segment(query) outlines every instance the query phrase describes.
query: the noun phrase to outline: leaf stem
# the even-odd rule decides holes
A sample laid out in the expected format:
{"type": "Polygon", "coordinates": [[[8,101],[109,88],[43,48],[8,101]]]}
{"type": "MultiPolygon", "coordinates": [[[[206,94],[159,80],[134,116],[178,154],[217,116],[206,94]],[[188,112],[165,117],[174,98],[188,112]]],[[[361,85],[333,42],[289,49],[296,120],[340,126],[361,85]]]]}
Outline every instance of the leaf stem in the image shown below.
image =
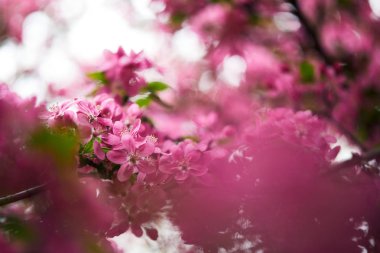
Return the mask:
{"type": "Polygon", "coordinates": [[[162,106],[167,109],[173,109],[172,105],[171,105],[167,103],[162,100],[161,99],[157,94],[153,93],[150,94],[150,95],[153,101],[154,101],[158,104],[162,106]]]}

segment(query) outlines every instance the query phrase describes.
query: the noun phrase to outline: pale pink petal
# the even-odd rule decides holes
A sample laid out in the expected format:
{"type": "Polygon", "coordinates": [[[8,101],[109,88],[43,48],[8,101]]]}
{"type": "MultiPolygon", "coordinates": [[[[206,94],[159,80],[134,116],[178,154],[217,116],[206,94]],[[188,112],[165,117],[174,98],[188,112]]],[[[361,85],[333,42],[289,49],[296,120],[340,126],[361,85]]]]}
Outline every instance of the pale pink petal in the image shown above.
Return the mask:
{"type": "Polygon", "coordinates": [[[116,164],[122,164],[126,162],[127,160],[127,155],[124,151],[120,151],[112,150],[108,152],[106,156],[107,156],[108,160],[116,164]]]}
{"type": "Polygon", "coordinates": [[[188,177],[189,175],[187,171],[178,171],[175,176],[175,179],[178,181],[185,181],[188,177]]]}
{"type": "Polygon", "coordinates": [[[119,135],[120,136],[124,128],[124,124],[120,121],[116,121],[113,126],[113,132],[115,135],[119,135]]]}
{"type": "Polygon", "coordinates": [[[196,150],[195,145],[191,142],[187,142],[186,140],[186,143],[183,149],[186,156],[188,153],[190,153],[196,150]]]}
{"type": "Polygon", "coordinates": [[[325,135],[325,138],[326,142],[330,143],[333,144],[331,143],[336,143],[337,141],[336,137],[332,135],[325,135]]]}
{"type": "Polygon", "coordinates": [[[110,145],[115,145],[119,144],[121,140],[120,137],[112,134],[106,134],[102,136],[102,141],[107,144],[110,145]]]}
{"type": "Polygon", "coordinates": [[[99,142],[98,141],[94,141],[94,142],[93,146],[95,155],[101,160],[104,160],[105,158],[105,154],[101,147],[99,142]]]}
{"type": "Polygon", "coordinates": [[[159,170],[164,173],[169,174],[173,174],[173,173],[176,169],[175,163],[174,165],[170,156],[162,156],[159,161],[159,170]]]}
{"type": "Polygon", "coordinates": [[[121,141],[125,149],[130,152],[134,152],[136,150],[136,146],[135,141],[131,135],[127,134],[126,134],[122,136],[121,141]]]}
{"type": "Polygon", "coordinates": [[[64,113],[64,120],[67,124],[71,124],[77,122],[77,114],[75,112],[68,110],[64,113]]]}
{"type": "Polygon", "coordinates": [[[192,165],[189,169],[189,173],[195,176],[201,176],[207,173],[208,169],[207,167],[200,165],[192,165]]]}
{"type": "Polygon", "coordinates": [[[77,115],[77,123],[83,125],[87,125],[89,124],[89,120],[88,116],[80,112],[77,115]]]}
{"type": "Polygon", "coordinates": [[[132,135],[137,135],[137,134],[140,129],[141,125],[141,121],[140,119],[136,119],[131,128],[131,131],[130,131],[132,135]]]}
{"type": "Polygon", "coordinates": [[[145,177],[146,179],[146,174],[142,172],[139,172],[137,175],[136,183],[141,184],[145,183],[144,182],[145,177]]]}
{"type": "Polygon", "coordinates": [[[107,118],[98,117],[97,119],[98,123],[104,126],[112,127],[113,123],[111,119],[107,118]]]}
{"type": "Polygon", "coordinates": [[[117,178],[120,182],[124,182],[128,180],[132,174],[132,169],[129,165],[128,163],[124,163],[119,169],[117,173],[117,178]]]}
{"type": "Polygon", "coordinates": [[[196,150],[192,150],[194,151],[191,151],[187,153],[185,158],[186,160],[191,162],[195,162],[199,160],[201,156],[201,152],[196,150]]]}
{"type": "Polygon", "coordinates": [[[89,125],[78,125],[79,135],[79,136],[82,141],[82,143],[86,143],[90,141],[92,137],[92,127],[89,125]]]}
{"type": "Polygon", "coordinates": [[[143,159],[139,161],[138,168],[139,171],[144,173],[146,174],[150,174],[155,172],[157,168],[156,167],[156,161],[152,159],[143,159]]]}
{"type": "Polygon", "coordinates": [[[148,156],[152,154],[155,150],[155,143],[154,143],[147,141],[146,143],[139,147],[139,149],[138,153],[143,156],[148,156]]]}
{"type": "Polygon", "coordinates": [[[175,160],[179,161],[184,159],[184,153],[183,149],[179,148],[181,147],[176,147],[176,148],[172,153],[173,160],[175,160]]]}

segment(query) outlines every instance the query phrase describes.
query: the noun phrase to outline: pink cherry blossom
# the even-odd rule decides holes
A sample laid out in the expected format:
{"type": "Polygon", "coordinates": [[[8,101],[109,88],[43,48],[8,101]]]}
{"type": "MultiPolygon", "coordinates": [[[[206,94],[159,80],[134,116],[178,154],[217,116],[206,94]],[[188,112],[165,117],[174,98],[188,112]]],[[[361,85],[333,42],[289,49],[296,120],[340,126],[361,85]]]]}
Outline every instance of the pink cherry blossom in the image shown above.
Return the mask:
{"type": "Polygon", "coordinates": [[[137,94],[141,88],[145,86],[146,82],[144,78],[138,73],[141,71],[150,68],[153,66],[151,62],[143,56],[142,52],[136,53],[132,51],[127,55],[121,47],[120,47],[116,53],[113,53],[106,50],[105,55],[106,60],[101,67],[101,69],[105,74],[107,79],[110,83],[110,85],[116,89],[122,88],[128,96],[133,96],[137,94]]]}
{"type": "Polygon", "coordinates": [[[184,181],[190,177],[188,176],[196,176],[194,177],[202,176],[207,172],[208,168],[203,164],[202,157],[202,152],[197,149],[193,142],[188,141],[184,141],[177,145],[172,147],[170,155],[164,155],[160,158],[159,165],[159,169],[164,173],[169,174],[174,176],[175,180],[180,182],[184,181]]]}
{"type": "Polygon", "coordinates": [[[107,153],[107,158],[114,163],[121,164],[121,166],[117,173],[117,177],[119,181],[123,182],[129,179],[132,173],[139,173],[138,178],[142,180],[146,176],[144,175],[152,173],[156,170],[154,158],[150,157],[153,153],[155,149],[155,139],[147,137],[141,142],[135,140],[133,136],[129,134],[124,134],[121,140],[123,149],[112,150],[107,153]]]}

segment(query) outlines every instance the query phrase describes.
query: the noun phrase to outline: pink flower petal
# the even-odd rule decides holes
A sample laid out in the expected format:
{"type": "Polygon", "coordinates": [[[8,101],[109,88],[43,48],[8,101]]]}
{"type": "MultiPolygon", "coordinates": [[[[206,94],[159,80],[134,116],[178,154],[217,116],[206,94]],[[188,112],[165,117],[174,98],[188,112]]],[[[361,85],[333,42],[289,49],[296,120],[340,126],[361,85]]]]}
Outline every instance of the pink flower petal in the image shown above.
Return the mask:
{"type": "Polygon", "coordinates": [[[89,125],[78,125],[79,134],[80,138],[82,141],[82,143],[86,143],[90,141],[92,137],[92,127],[89,125]]]}
{"type": "Polygon", "coordinates": [[[139,151],[138,151],[140,155],[144,156],[148,156],[152,154],[155,150],[155,144],[152,142],[148,141],[139,147],[139,151]]]}
{"type": "Polygon", "coordinates": [[[132,135],[128,134],[126,134],[122,136],[121,141],[125,149],[129,152],[134,152],[136,149],[136,144],[134,139],[132,135]]]}
{"type": "Polygon", "coordinates": [[[146,174],[150,174],[156,171],[157,167],[156,165],[156,161],[152,159],[141,159],[139,162],[138,166],[138,170],[146,174]]]}
{"type": "Polygon", "coordinates": [[[112,237],[117,236],[125,232],[129,229],[129,222],[127,221],[125,221],[119,224],[115,225],[113,225],[107,232],[107,237],[112,237]]]}
{"type": "Polygon", "coordinates": [[[131,229],[132,233],[137,237],[141,237],[143,235],[143,231],[141,227],[138,225],[136,225],[132,224],[131,229]]]}
{"type": "Polygon", "coordinates": [[[192,165],[189,169],[189,173],[195,176],[201,176],[207,173],[208,169],[207,167],[200,165],[192,165]]]}
{"type": "Polygon", "coordinates": [[[187,171],[180,171],[176,173],[175,178],[177,181],[185,181],[188,177],[189,175],[187,171]]]}
{"type": "Polygon", "coordinates": [[[140,119],[136,119],[131,128],[131,131],[130,131],[133,136],[136,135],[137,135],[137,134],[140,129],[141,125],[141,121],[140,119]]]}
{"type": "Polygon", "coordinates": [[[104,126],[112,127],[113,123],[111,119],[99,117],[97,119],[98,123],[104,126]]]}
{"type": "Polygon", "coordinates": [[[162,156],[159,161],[159,167],[158,167],[160,171],[166,174],[173,174],[173,173],[176,169],[175,163],[174,165],[170,156],[162,156]]]}
{"type": "Polygon", "coordinates": [[[185,159],[191,162],[196,162],[200,159],[201,155],[201,152],[196,150],[193,150],[187,153],[185,158],[187,158],[185,159]]]}
{"type": "Polygon", "coordinates": [[[105,158],[105,154],[101,147],[99,142],[98,141],[94,141],[94,142],[93,146],[95,155],[101,160],[104,160],[105,158]]]}
{"type": "Polygon", "coordinates": [[[80,112],[77,115],[77,123],[81,125],[89,125],[89,120],[88,116],[80,112]]]}
{"type": "Polygon", "coordinates": [[[155,240],[159,239],[158,238],[158,233],[157,229],[153,229],[153,228],[151,229],[145,228],[146,233],[150,239],[155,240]]]}
{"type": "Polygon", "coordinates": [[[340,146],[336,146],[327,153],[326,157],[328,160],[332,160],[336,158],[336,157],[340,151],[341,147],[340,146]]]}
{"type": "Polygon", "coordinates": [[[115,145],[119,144],[121,140],[120,137],[112,134],[106,134],[102,136],[102,141],[107,144],[110,145],[115,145]]]}
{"type": "Polygon", "coordinates": [[[132,174],[132,169],[129,165],[128,163],[124,163],[120,168],[117,173],[117,178],[120,182],[124,182],[128,180],[132,174]]]}
{"type": "Polygon", "coordinates": [[[116,121],[113,126],[113,132],[115,135],[119,135],[120,136],[124,128],[124,124],[120,121],[116,121]]]}
{"type": "Polygon", "coordinates": [[[108,160],[116,164],[122,164],[126,162],[127,160],[127,154],[123,151],[116,150],[112,150],[108,152],[107,155],[108,160]]]}

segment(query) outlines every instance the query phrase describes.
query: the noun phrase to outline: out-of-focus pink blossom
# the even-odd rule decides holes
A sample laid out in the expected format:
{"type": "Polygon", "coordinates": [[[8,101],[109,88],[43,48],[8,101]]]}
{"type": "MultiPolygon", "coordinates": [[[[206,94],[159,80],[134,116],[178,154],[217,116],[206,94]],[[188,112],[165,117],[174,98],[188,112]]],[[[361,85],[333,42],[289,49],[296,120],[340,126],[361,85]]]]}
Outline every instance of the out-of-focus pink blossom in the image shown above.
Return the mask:
{"type": "Polygon", "coordinates": [[[138,53],[131,51],[128,56],[121,47],[120,47],[116,53],[114,53],[107,51],[105,53],[105,61],[101,67],[100,66],[101,71],[104,71],[105,75],[113,90],[123,89],[127,96],[135,96],[146,83],[145,79],[138,73],[141,71],[150,68],[153,66],[151,62],[143,56],[142,52],[138,53]]]}
{"type": "Polygon", "coordinates": [[[22,33],[23,23],[26,17],[31,13],[38,10],[43,9],[50,0],[0,0],[0,17],[1,15],[0,23],[4,23],[6,28],[6,32],[9,33],[9,36],[14,38],[21,43],[22,39],[22,33]]]}
{"type": "Polygon", "coordinates": [[[203,160],[202,153],[191,141],[185,141],[177,145],[173,145],[170,151],[170,155],[163,155],[159,162],[159,169],[163,172],[174,176],[175,180],[180,181],[185,181],[190,176],[196,176],[194,177],[202,176],[206,173],[208,169],[205,164],[206,161],[203,160]]]}

